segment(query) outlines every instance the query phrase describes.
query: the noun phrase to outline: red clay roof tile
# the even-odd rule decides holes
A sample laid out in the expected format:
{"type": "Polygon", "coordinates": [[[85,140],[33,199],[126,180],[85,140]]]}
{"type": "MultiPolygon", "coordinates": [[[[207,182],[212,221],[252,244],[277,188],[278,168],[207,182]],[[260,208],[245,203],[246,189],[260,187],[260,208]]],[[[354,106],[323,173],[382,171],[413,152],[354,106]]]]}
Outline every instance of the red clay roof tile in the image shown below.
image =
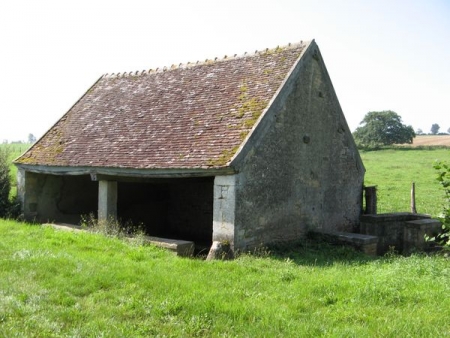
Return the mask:
{"type": "Polygon", "coordinates": [[[290,46],[268,50],[251,55],[189,65],[163,71],[137,72],[133,74],[107,75],[100,78],[85,94],[31,149],[18,159],[15,163],[47,166],[100,167],[110,167],[144,169],[149,168],[161,169],[180,168],[212,168],[225,167],[272,98],[305,48],[304,43],[290,46]]]}

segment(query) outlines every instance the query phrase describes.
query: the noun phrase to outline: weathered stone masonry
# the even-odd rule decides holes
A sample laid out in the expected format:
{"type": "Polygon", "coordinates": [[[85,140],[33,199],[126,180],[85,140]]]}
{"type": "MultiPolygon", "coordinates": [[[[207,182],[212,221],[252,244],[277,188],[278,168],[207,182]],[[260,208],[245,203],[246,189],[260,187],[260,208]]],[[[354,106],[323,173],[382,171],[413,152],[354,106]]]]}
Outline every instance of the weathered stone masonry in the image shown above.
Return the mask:
{"type": "Polygon", "coordinates": [[[239,172],[236,179],[236,204],[235,231],[238,235],[234,245],[241,248],[251,247],[270,242],[294,240],[304,236],[307,231],[312,229],[350,231],[357,226],[361,210],[361,191],[363,182],[364,168],[335,94],[321,57],[316,48],[308,49],[285,83],[249,141],[233,163],[239,172]]]}

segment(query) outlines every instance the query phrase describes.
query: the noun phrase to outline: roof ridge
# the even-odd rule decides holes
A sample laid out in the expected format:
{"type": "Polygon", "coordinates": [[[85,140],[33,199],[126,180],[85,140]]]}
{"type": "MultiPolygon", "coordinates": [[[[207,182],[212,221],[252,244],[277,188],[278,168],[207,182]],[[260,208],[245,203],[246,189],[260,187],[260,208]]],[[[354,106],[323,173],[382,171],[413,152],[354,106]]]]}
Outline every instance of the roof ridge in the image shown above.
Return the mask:
{"type": "Polygon", "coordinates": [[[295,43],[289,43],[286,45],[281,46],[279,45],[274,48],[266,48],[263,50],[257,50],[253,53],[244,52],[244,53],[239,55],[235,54],[232,56],[225,55],[221,58],[216,57],[213,59],[206,59],[203,61],[198,60],[195,62],[180,63],[178,66],[173,64],[169,67],[166,66],[153,69],[138,71],[134,71],[118,73],[107,73],[101,76],[101,78],[115,78],[134,76],[139,76],[160,73],[177,69],[187,69],[202,65],[228,61],[230,60],[253,56],[258,55],[262,55],[273,52],[278,50],[291,49],[307,45],[308,41],[302,41],[295,43]]]}

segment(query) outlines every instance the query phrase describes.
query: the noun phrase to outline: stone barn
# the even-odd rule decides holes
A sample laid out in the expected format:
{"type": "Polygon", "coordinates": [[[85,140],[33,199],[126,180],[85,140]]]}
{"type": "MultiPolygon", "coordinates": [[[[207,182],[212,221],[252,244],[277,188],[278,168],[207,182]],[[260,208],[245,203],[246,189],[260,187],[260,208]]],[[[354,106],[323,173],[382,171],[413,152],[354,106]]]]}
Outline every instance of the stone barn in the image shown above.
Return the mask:
{"type": "Polygon", "coordinates": [[[362,184],[365,170],[342,111],[317,44],[313,40],[277,48],[148,71],[103,75],[41,139],[15,161],[19,171],[19,193],[26,219],[46,222],[79,223],[82,215],[93,213],[100,219],[111,217],[143,225],[148,235],[167,238],[189,240],[207,247],[214,241],[229,241],[234,249],[247,250],[267,243],[301,239],[309,230],[328,231],[351,231],[358,225],[362,207],[362,184]]]}

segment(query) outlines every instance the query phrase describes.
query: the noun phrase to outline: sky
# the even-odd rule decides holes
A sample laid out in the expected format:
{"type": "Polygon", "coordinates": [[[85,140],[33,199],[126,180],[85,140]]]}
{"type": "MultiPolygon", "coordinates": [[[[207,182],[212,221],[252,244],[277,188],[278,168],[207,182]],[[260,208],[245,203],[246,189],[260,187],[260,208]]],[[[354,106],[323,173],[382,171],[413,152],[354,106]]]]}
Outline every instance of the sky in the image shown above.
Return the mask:
{"type": "Polygon", "coordinates": [[[206,1],[174,0],[152,1],[83,0],[71,1],[41,0],[13,0],[0,2],[0,142],[26,140],[30,133],[39,138],[61,117],[62,117],[102,74],[142,70],[254,51],[314,39],[319,47],[351,131],[356,129],[368,111],[393,110],[402,117],[403,123],[428,134],[433,123],[439,124],[441,133],[450,129],[450,0],[320,0],[246,0],[206,1]]]}

